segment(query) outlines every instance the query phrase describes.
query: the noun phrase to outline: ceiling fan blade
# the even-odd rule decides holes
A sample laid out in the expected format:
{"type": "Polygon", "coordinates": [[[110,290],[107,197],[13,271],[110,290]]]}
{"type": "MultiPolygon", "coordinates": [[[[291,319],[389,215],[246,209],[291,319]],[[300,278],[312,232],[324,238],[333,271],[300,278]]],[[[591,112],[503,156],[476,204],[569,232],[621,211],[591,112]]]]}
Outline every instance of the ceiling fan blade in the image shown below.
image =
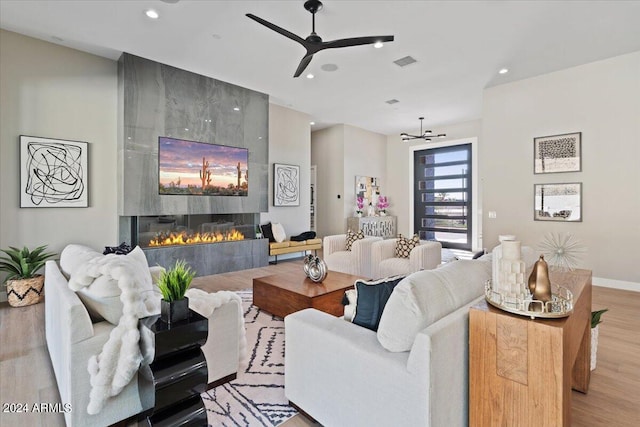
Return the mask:
{"type": "Polygon", "coordinates": [[[389,35],[387,36],[379,36],[359,37],[342,39],[334,40],[322,43],[322,49],[337,48],[364,45],[369,44],[373,44],[377,42],[389,42],[394,40],[394,35],[389,35]]]}
{"type": "Polygon", "coordinates": [[[310,54],[309,51],[302,59],[294,75],[294,78],[299,77],[301,74],[307,67],[311,61],[313,57],[313,53],[310,54]]]}
{"type": "Polygon", "coordinates": [[[255,21],[280,34],[301,44],[304,45],[306,44],[306,41],[302,38],[295,34],[263,19],[252,14],[248,13],[246,16],[255,21]]]}

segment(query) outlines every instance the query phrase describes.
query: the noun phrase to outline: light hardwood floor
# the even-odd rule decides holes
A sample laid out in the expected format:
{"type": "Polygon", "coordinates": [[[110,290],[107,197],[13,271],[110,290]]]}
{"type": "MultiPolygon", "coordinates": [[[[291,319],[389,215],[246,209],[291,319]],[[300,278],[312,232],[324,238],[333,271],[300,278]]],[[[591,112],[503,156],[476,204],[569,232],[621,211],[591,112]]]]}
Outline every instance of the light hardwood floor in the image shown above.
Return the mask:
{"type": "MultiPolygon", "coordinates": [[[[635,426],[640,418],[640,299],[640,292],[624,291],[593,286],[593,309],[609,308],[600,327],[597,369],[592,372],[589,392],[585,394],[573,391],[572,425],[576,427],[635,426]]],[[[0,403],[37,402],[54,403],[60,401],[44,340],[44,304],[18,308],[9,307],[7,303],[0,303],[0,403]]],[[[250,289],[253,278],[284,271],[302,268],[302,262],[296,259],[261,268],[198,278],[194,279],[193,286],[209,291],[250,289]]],[[[64,426],[61,414],[8,414],[0,411],[0,426],[44,426],[49,427],[64,426]]],[[[300,414],[281,425],[285,427],[304,427],[316,425],[300,414]]]]}

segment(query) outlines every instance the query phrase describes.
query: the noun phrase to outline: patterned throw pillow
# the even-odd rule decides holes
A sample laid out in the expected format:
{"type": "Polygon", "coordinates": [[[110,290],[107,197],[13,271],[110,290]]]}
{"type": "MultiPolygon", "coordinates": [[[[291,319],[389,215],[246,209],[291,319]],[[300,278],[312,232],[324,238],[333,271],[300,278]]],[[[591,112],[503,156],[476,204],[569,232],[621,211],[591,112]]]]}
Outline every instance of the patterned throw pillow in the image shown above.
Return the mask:
{"type": "Polygon", "coordinates": [[[410,253],[412,249],[420,244],[420,240],[418,235],[416,234],[410,239],[405,238],[401,233],[398,236],[397,244],[396,242],[395,256],[399,258],[410,258],[410,253]]]}
{"type": "Polygon", "coordinates": [[[364,234],[362,230],[361,230],[356,233],[350,230],[347,231],[346,240],[346,251],[351,251],[352,246],[355,241],[357,240],[364,239],[364,234]]]}

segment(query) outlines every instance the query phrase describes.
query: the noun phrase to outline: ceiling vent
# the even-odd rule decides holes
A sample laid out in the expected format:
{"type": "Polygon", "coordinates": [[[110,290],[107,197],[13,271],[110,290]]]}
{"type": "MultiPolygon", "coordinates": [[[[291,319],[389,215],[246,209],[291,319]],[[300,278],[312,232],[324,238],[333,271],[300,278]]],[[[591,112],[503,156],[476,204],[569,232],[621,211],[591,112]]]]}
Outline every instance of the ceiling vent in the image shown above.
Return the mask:
{"type": "Polygon", "coordinates": [[[395,104],[399,102],[399,100],[395,99],[392,99],[385,101],[387,104],[391,105],[395,104]]]}
{"type": "Polygon", "coordinates": [[[401,67],[405,67],[406,66],[414,63],[417,62],[414,58],[410,56],[407,56],[392,62],[401,67]]]}

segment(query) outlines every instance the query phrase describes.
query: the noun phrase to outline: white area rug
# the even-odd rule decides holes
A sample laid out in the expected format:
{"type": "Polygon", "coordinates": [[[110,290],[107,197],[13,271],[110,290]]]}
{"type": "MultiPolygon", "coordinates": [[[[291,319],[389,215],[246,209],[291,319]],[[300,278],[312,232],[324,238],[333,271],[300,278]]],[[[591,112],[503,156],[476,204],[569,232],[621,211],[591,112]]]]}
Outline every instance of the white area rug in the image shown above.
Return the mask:
{"type": "Polygon", "coordinates": [[[277,426],[298,413],[289,405],[284,393],[284,323],[282,319],[264,312],[252,305],[252,291],[239,291],[238,294],[242,297],[247,335],[248,358],[239,367],[237,379],[202,394],[203,401],[208,412],[208,419],[213,427],[250,426],[277,426]]]}

